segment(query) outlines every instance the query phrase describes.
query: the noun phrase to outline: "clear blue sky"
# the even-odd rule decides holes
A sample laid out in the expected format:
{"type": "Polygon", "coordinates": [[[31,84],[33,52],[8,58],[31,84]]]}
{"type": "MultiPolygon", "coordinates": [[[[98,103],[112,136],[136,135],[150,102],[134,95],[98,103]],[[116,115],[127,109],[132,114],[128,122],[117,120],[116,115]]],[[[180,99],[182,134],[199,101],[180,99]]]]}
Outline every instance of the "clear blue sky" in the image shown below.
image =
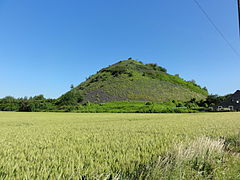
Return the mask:
{"type": "MultiPolygon", "coordinates": [[[[222,95],[233,92],[240,88],[240,57],[233,52],[216,32],[192,0],[72,0],[0,0],[0,97],[11,95],[16,97],[29,96],[43,94],[47,97],[55,98],[69,90],[71,84],[77,85],[99,69],[129,57],[148,63],[154,62],[167,68],[171,74],[178,74],[186,80],[195,80],[202,86],[207,86],[210,93],[222,95]]],[[[240,52],[240,43],[238,32],[236,0],[198,0],[202,5],[233,46],[240,52]]]]}

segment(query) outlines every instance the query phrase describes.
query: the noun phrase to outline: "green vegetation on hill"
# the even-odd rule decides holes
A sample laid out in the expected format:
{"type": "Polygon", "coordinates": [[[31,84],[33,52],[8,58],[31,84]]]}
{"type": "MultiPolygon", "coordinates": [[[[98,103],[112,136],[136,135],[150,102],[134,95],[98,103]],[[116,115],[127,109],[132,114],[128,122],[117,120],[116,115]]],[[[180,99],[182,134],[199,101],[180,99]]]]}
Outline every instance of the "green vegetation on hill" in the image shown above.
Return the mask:
{"type": "Polygon", "coordinates": [[[144,64],[140,62],[131,59],[121,61],[106,68],[102,69],[95,74],[91,76],[84,82],[70,91],[65,94],[58,99],[58,105],[70,105],[87,102],[99,103],[115,101],[123,101],[127,100],[138,101],[145,101],[162,102],[175,100],[180,101],[188,101],[194,98],[198,100],[204,99],[208,96],[208,92],[206,88],[202,88],[193,81],[186,81],[181,78],[177,75],[172,75],[168,74],[166,69],[157,65],[152,63],[148,64],[144,64]]]}
{"type": "Polygon", "coordinates": [[[83,104],[72,106],[61,106],[59,110],[59,111],[68,112],[92,113],[190,113],[197,112],[196,110],[200,107],[195,103],[189,102],[183,103],[185,102],[165,102],[159,103],[155,102],[133,101],[114,101],[116,102],[111,102],[96,104],[88,102],[83,104]]]}

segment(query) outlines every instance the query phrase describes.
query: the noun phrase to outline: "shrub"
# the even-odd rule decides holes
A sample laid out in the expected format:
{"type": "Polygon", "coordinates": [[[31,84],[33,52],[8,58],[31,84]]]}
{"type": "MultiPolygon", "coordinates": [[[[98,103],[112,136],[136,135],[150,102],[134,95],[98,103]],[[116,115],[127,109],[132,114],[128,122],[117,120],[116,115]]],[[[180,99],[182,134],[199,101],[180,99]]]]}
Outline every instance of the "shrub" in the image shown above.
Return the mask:
{"type": "Polygon", "coordinates": [[[146,102],[145,105],[149,105],[148,106],[153,104],[153,102],[146,102]]]}

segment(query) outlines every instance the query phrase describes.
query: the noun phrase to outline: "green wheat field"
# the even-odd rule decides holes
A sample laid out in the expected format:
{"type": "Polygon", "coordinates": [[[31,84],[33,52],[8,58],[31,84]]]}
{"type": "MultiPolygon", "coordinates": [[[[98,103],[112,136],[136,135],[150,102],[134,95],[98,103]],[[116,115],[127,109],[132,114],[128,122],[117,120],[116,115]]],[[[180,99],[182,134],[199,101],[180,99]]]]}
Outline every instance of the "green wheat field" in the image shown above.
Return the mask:
{"type": "Polygon", "coordinates": [[[104,179],[204,179],[240,179],[240,113],[208,113],[186,114],[88,114],[66,113],[30,113],[0,112],[0,179],[104,179]]]}

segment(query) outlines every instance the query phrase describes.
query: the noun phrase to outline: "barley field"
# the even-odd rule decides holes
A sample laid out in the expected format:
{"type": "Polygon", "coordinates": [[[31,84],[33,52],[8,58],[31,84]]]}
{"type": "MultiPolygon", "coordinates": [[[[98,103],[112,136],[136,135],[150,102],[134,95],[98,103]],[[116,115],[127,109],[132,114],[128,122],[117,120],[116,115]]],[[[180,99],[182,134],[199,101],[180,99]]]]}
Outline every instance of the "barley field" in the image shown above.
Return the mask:
{"type": "Polygon", "coordinates": [[[240,179],[240,113],[208,113],[186,114],[88,114],[66,113],[30,113],[0,112],[0,179],[78,179],[197,179],[240,179]]]}

